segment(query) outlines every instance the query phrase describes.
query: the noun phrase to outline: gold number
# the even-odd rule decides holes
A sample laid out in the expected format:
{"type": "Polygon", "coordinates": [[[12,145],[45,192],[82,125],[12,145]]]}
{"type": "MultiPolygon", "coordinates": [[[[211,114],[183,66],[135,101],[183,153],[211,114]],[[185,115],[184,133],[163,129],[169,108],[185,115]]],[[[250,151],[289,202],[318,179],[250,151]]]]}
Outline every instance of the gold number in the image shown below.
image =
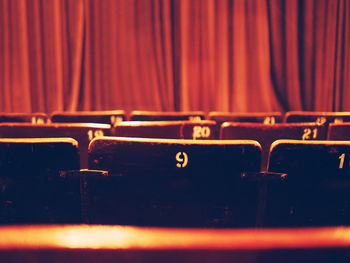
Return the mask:
{"type": "Polygon", "coordinates": [[[32,117],[31,119],[31,123],[36,124],[44,124],[44,119],[39,117],[32,117]]]}
{"type": "Polygon", "coordinates": [[[98,130],[92,131],[94,130],[89,130],[88,132],[88,136],[89,140],[91,140],[96,137],[104,136],[104,134],[103,130],[98,130]]]}
{"type": "Polygon", "coordinates": [[[343,123],[343,118],[339,117],[338,117],[334,119],[334,123],[343,123]]]}
{"type": "Polygon", "coordinates": [[[305,127],[304,132],[302,136],[302,140],[316,139],[318,134],[318,129],[316,128],[312,129],[308,128],[306,128],[305,127]]]}
{"type": "Polygon", "coordinates": [[[326,122],[326,118],[324,117],[317,117],[316,122],[316,123],[321,125],[325,123],[326,122]]]}
{"type": "Polygon", "coordinates": [[[207,138],[209,137],[211,132],[209,127],[194,126],[193,128],[193,132],[192,137],[194,140],[198,138],[207,138]]]}
{"type": "Polygon", "coordinates": [[[192,121],[200,121],[201,119],[201,117],[199,116],[189,116],[189,120],[192,121]]]}
{"type": "Polygon", "coordinates": [[[263,122],[265,124],[275,124],[275,117],[266,117],[263,122]]]}
{"type": "Polygon", "coordinates": [[[187,166],[188,162],[188,157],[187,153],[183,152],[178,152],[175,157],[175,158],[178,163],[177,162],[176,167],[181,168],[185,168],[187,166]]]}
{"type": "Polygon", "coordinates": [[[340,155],[339,158],[340,160],[339,165],[339,169],[342,169],[344,164],[345,158],[345,153],[344,153],[340,155]]]}
{"type": "Polygon", "coordinates": [[[115,126],[118,122],[122,122],[123,120],[124,119],[120,116],[111,116],[110,119],[112,125],[115,126]]]}

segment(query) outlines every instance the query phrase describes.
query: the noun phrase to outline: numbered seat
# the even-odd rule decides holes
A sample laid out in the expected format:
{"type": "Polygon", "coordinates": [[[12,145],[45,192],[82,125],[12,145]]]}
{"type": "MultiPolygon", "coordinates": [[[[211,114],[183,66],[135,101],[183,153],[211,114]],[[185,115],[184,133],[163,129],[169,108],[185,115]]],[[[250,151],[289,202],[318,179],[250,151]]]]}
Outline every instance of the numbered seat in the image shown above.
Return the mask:
{"type": "Polygon", "coordinates": [[[315,226],[350,225],[350,179],[349,175],[350,171],[350,141],[310,141],[288,140],[278,140],[271,147],[268,172],[281,174],[283,176],[278,176],[267,185],[267,192],[265,218],[265,225],[269,227],[282,226],[315,226]]]}
{"type": "Polygon", "coordinates": [[[350,140],[350,123],[330,123],[328,129],[328,134],[327,139],[330,140],[350,140]]]}
{"type": "Polygon", "coordinates": [[[0,124],[0,138],[39,138],[62,137],[68,137],[73,138],[79,142],[79,147],[81,163],[81,168],[87,168],[87,152],[89,143],[94,137],[106,135],[107,136],[111,134],[111,126],[106,124],[84,124],[80,123],[76,124],[70,123],[42,124],[36,124],[36,125],[25,123],[8,123],[4,124],[0,124]]]}
{"type": "Polygon", "coordinates": [[[66,170],[77,170],[80,168],[79,163],[78,142],[70,138],[32,138],[30,139],[0,139],[0,224],[12,224],[53,223],[77,223],[81,222],[79,181],[72,182],[75,186],[67,184],[65,180],[60,180],[59,172],[66,170]],[[77,192],[71,192],[73,188],[77,189],[77,192]]]}
{"type": "Polygon", "coordinates": [[[337,123],[348,122],[350,121],[350,112],[323,112],[301,111],[290,111],[285,114],[285,122],[290,123],[314,122],[321,124],[337,123]]]}
{"type": "Polygon", "coordinates": [[[280,123],[272,125],[253,123],[239,123],[227,122],[222,124],[220,131],[220,139],[226,140],[243,139],[249,139],[258,141],[262,147],[262,170],[266,170],[270,147],[273,142],[279,139],[290,139],[313,140],[325,140],[327,135],[327,130],[325,126],[314,123],[296,123],[292,124],[280,123]]]}
{"type": "Polygon", "coordinates": [[[133,121],[161,121],[182,120],[188,120],[193,121],[204,120],[205,116],[204,112],[200,111],[177,112],[171,112],[151,111],[132,111],[130,114],[130,120],[133,121]]]}
{"type": "Polygon", "coordinates": [[[51,122],[58,123],[96,123],[109,124],[115,126],[118,122],[125,121],[126,119],[125,111],[121,110],[115,110],[111,111],[89,111],[67,112],[56,112],[52,113],[50,118],[51,122]]]}
{"type": "Polygon", "coordinates": [[[113,135],[120,137],[129,137],[152,138],[177,139],[218,139],[218,127],[214,121],[128,121],[126,122],[118,123],[113,130],[113,135]]]}
{"type": "Polygon", "coordinates": [[[18,123],[16,122],[23,123],[21,122],[27,123],[38,124],[42,124],[46,123],[48,118],[46,114],[42,113],[0,113],[0,123],[18,123]]]}
{"type": "Polygon", "coordinates": [[[88,191],[87,198],[88,223],[140,225],[155,226],[215,226],[219,227],[230,226],[255,226],[256,216],[257,186],[253,183],[243,179],[245,174],[259,172],[260,167],[261,149],[259,144],[254,141],[187,140],[165,139],[152,139],[108,137],[95,139],[90,143],[89,154],[89,170],[107,170],[110,176],[102,176],[88,179],[87,187],[88,191]]]}
{"type": "Polygon", "coordinates": [[[259,123],[270,124],[281,123],[283,119],[282,113],[278,112],[269,112],[247,113],[241,113],[221,112],[210,112],[209,115],[209,119],[215,121],[219,123],[228,122],[238,122],[259,123]]]}

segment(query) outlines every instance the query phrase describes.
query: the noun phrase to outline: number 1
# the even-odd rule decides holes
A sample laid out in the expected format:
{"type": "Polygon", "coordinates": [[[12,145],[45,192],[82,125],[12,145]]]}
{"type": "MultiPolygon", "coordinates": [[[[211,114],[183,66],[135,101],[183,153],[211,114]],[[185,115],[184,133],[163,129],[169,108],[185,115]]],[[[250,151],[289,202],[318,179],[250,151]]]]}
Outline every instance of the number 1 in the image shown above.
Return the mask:
{"type": "Polygon", "coordinates": [[[345,153],[344,153],[340,155],[339,158],[340,160],[339,165],[339,169],[342,169],[344,164],[345,158],[345,153]]]}

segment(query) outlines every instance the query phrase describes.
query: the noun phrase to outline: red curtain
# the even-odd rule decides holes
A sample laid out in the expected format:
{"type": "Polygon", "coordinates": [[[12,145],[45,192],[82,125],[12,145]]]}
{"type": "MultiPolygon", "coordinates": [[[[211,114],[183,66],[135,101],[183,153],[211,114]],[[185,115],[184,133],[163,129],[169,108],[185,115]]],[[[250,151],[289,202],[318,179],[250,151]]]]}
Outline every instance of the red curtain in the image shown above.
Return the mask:
{"type": "Polygon", "coordinates": [[[333,111],[350,111],[350,59],[349,55],[350,49],[350,2],[346,0],[320,0],[288,1],[272,0],[268,1],[270,32],[272,56],[271,75],[276,93],[280,103],[285,109],[333,111]]]}
{"type": "Polygon", "coordinates": [[[234,111],[338,110],[350,110],[350,2],[346,0],[308,0],[302,1],[264,0],[99,0],[0,0],[0,112],[32,112],[36,111],[51,112],[55,110],[100,110],[114,109],[234,111]]]}

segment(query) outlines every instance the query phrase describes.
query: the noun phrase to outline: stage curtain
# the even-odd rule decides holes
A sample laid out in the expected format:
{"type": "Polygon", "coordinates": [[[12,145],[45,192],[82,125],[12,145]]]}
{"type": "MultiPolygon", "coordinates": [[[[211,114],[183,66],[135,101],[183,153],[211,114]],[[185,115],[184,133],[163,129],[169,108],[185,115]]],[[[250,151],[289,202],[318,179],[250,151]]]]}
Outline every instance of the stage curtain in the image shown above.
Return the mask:
{"type": "Polygon", "coordinates": [[[338,111],[350,110],[350,61],[349,57],[350,47],[350,2],[346,0],[320,0],[288,1],[272,0],[268,2],[272,60],[271,71],[271,78],[274,84],[275,92],[278,96],[280,103],[285,110],[305,110],[338,111]]]}
{"type": "Polygon", "coordinates": [[[268,11],[265,1],[258,0],[250,1],[226,1],[195,0],[191,1],[179,1],[179,15],[180,60],[181,106],[184,110],[197,109],[206,109],[226,111],[277,111],[281,109],[273,88],[270,76],[270,53],[268,11]]]}
{"type": "Polygon", "coordinates": [[[1,101],[0,110],[6,112],[50,112],[55,110],[74,109],[80,89],[82,51],[84,36],[84,9],[83,2],[79,0],[50,0],[46,1],[34,0],[0,0],[0,83],[1,101]]]}
{"type": "Polygon", "coordinates": [[[0,112],[30,112],[41,111],[50,113],[55,110],[81,110],[138,109],[149,110],[262,111],[313,110],[350,110],[350,2],[346,0],[289,0],[124,0],[0,0],[0,112]]]}
{"type": "Polygon", "coordinates": [[[141,0],[85,0],[86,37],[84,50],[83,73],[83,80],[80,99],[80,108],[87,110],[117,109],[132,110],[138,109],[147,110],[174,110],[175,105],[174,92],[173,57],[172,26],[172,2],[168,0],[155,0],[149,1],[141,0]]]}

